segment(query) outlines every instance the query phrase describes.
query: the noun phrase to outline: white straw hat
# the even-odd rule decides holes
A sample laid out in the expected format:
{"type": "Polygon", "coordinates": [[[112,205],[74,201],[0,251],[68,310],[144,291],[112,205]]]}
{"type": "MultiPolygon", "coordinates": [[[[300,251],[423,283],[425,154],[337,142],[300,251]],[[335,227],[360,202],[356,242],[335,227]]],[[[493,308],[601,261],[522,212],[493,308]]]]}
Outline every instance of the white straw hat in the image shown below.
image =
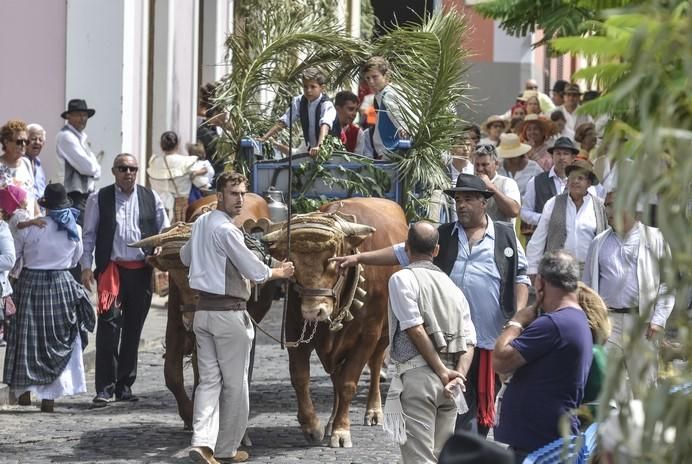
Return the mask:
{"type": "Polygon", "coordinates": [[[502,135],[501,133],[500,142],[496,149],[497,152],[500,157],[505,159],[510,158],[515,158],[525,154],[531,150],[531,146],[520,142],[519,136],[513,133],[507,133],[502,135]]]}

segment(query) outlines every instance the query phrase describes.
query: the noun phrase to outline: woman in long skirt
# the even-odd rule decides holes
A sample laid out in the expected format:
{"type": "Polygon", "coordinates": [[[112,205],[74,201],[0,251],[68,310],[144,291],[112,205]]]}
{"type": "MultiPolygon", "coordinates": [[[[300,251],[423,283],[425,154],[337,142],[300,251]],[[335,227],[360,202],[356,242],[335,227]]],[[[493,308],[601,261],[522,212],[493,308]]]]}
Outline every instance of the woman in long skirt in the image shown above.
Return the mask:
{"type": "Polygon", "coordinates": [[[31,227],[20,231],[15,239],[17,257],[24,257],[24,266],[14,291],[14,298],[17,309],[15,320],[10,328],[4,368],[4,380],[17,395],[34,393],[42,401],[41,408],[43,412],[53,412],[53,401],[61,396],[72,395],[86,392],[86,383],[81,350],[86,346],[86,331],[94,331],[95,316],[86,291],[70,274],[69,269],[76,265],[82,253],[81,229],[76,222],[77,210],[70,208],[71,203],[62,184],[48,184],[41,204],[46,210],[45,227],[31,227]]]}

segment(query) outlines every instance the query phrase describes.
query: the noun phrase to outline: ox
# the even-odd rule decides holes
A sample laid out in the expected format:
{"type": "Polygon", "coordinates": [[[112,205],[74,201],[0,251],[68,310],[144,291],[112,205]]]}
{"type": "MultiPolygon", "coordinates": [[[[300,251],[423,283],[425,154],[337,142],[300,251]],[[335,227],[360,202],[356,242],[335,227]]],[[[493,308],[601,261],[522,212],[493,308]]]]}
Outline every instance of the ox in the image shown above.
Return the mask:
{"type": "MultiPolygon", "coordinates": [[[[315,321],[316,332],[310,341],[305,340],[289,349],[289,366],[291,380],[298,400],[298,420],[308,442],[320,442],[326,433],[315,412],[309,391],[311,354],[314,349],[333,383],[334,399],[332,413],[326,428],[332,447],[351,447],[349,407],[365,364],[370,367],[370,383],[364,425],[382,424],[383,418],[379,384],[379,377],[388,340],[387,311],[389,277],[395,271],[396,267],[370,267],[363,270],[361,276],[341,277],[331,257],[357,252],[356,247],[364,251],[382,248],[404,241],[407,233],[407,223],[404,213],[397,203],[377,198],[354,198],[327,204],[322,209],[323,213],[292,217],[290,260],[296,265],[295,284],[291,286],[286,326],[286,339],[291,341],[305,338],[300,333],[309,333],[312,329],[305,330],[306,321],[315,321]],[[354,290],[364,304],[353,304],[344,308],[340,303],[344,298],[343,291],[354,290]],[[355,278],[362,284],[358,289],[343,281],[355,278]],[[353,218],[354,225],[338,218],[353,218]]],[[[282,228],[264,236],[274,257],[280,259],[286,258],[287,242],[286,229],[282,228]]]]}
{"type": "MultiPolygon", "coordinates": [[[[185,310],[193,308],[196,303],[196,294],[190,289],[188,279],[188,269],[181,262],[179,256],[180,247],[190,238],[191,224],[177,224],[168,231],[132,244],[135,247],[162,247],[161,253],[152,259],[154,265],[158,268],[169,272],[169,287],[167,323],[165,338],[165,349],[164,374],[166,386],[173,394],[177,402],[178,412],[184,423],[186,429],[192,429],[193,404],[185,389],[183,371],[184,356],[193,355],[194,385],[198,384],[197,365],[194,356],[194,334],[191,329],[193,312],[185,310]]],[[[266,201],[260,196],[249,192],[245,197],[241,213],[234,218],[234,224],[240,227],[248,220],[256,222],[262,218],[269,218],[269,211],[266,201]]],[[[256,321],[260,321],[270,308],[277,283],[272,281],[261,289],[256,302],[253,294],[248,303],[248,311],[256,321]]],[[[186,213],[187,220],[191,222],[204,213],[216,208],[216,194],[198,200],[189,207],[186,213]]]]}

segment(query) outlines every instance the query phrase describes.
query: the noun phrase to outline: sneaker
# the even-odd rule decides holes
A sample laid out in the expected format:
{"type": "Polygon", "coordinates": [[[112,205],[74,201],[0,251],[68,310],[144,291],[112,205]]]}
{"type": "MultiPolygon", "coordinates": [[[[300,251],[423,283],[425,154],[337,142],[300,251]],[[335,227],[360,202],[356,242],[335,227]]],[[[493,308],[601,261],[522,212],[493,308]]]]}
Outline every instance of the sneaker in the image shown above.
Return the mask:
{"type": "Polygon", "coordinates": [[[188,454],[192,461],[196,463],[203,464],[219,464],[219,462],[214,458],[213,453],[209,447],[203,446],[201,447],[191,447],[188,454]]]}
{"type": "Polygon", "coordinates": [[[92,401],[95,404],[102,406],[104,406],[109,403],[113,401],[113,395],[109,393],[105,392],[98,392],[97,394],[92,401]]]}
{"type": "Polygon", "coordinates": [[[117,393],[117,391],[115,396],[116,398],[115,400],[119,402],[135,402],[139,400],[139,398],[135,395],[132,392],[129,388],[127,388],[122,391],[123,392],[117,393]]]}

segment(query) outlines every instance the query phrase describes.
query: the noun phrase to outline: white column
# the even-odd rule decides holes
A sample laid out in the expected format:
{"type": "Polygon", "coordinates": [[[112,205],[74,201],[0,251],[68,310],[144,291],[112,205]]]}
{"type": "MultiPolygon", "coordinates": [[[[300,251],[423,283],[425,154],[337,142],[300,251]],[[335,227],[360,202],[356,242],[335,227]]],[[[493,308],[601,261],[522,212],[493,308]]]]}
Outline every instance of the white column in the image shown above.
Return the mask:
{"type": "Polygon", "coordinates": [[[215,81],[219,79],[230,71],[225,59],[226,51],[225,42],[227,37],[234,30],[234,0],[203,0],[203,16],[202,21],[203,27],[202,36],[201,77],[201,84],[215,81]]]}
{"type": "Polygon", "coordinates": [[[179,135],[181,152],[184,152],[185,144],[196,140],[196,126],[198,59],[198,40],[199,6],[198,0],[185,1],[165,0],[157,0],[155,4],[154,19],[154,56],[152,116],[152,138],[149,142],[153,152],[159,152],[159,140],[162,133],[168,130],[174,131],[179,135]]]}

